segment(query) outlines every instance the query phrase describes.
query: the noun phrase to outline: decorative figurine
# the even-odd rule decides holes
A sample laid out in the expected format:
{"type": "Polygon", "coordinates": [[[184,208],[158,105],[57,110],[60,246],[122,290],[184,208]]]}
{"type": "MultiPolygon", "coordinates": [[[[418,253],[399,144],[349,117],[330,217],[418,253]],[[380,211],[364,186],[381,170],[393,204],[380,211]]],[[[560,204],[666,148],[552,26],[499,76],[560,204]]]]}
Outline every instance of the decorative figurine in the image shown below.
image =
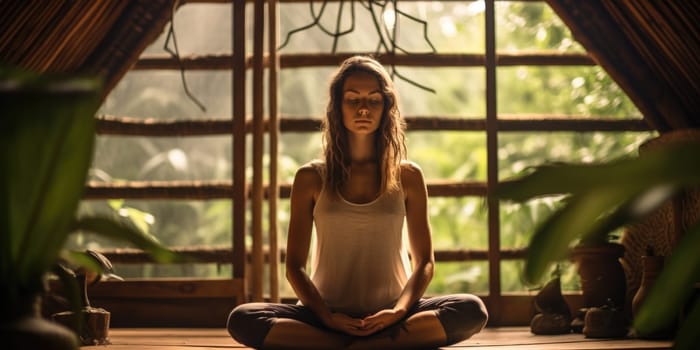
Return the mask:
{"type": "Polygon", "coordinates": [[[86,250],[87,255],[91,257],[102,268],[102,272],[96,272],[92,270],[81,266],[74,269],[62,266],[63,269],[71,271],[77,280],[80,288],[81,306],[81,313],[79,321],[77,323],[73,311],[64,311],[55,313],[51,316],[54,320],[70,328],[79,336],[82,345],[100,345],[109,344],[108,335],[110,316],[111,313],[102,308],[96,308],[91,306],[88,296],[88,287],[96,285],[102,281],[111,280],[124,280],[114,273],[113,265],[105,256],[93,250],[86,250]]]}

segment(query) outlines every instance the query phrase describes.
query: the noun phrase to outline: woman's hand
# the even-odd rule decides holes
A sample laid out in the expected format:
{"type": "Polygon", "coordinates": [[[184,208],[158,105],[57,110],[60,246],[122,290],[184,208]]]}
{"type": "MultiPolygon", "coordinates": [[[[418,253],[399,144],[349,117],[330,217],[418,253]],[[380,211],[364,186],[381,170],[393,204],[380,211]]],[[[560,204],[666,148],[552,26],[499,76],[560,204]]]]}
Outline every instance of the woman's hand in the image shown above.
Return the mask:
{"type": "Polygon", "coordinates": [[[380,331],[388,327],[401,320],[405,314],[403,311],[394,309],[384,309],[372,315],[368,316],[363,319],[363,323],[362,327],[360,331],[361,335],[366,336],[380,331]]]}
{"type": "Polygon", "coordinates": [[[327,327],[334,329],[353,336],[367,336],[380,331],[392,325],[400,320],[405,313],[398,310],[390,309],[386,309],[378,312],[363,319],[354,318],[342,313],[331,313],[330,318],[326,319],[324,322],[327,327]]]}
{"type": "Polygon", "coordinates": [[[351,335],[358,336],[362,336],[367,335],[363,329],[364,321],[361,319],[353,318],[345,314],[341,313],[331,313],[328,319],[324,320],[324,324],[328,327],[351,335]]]}

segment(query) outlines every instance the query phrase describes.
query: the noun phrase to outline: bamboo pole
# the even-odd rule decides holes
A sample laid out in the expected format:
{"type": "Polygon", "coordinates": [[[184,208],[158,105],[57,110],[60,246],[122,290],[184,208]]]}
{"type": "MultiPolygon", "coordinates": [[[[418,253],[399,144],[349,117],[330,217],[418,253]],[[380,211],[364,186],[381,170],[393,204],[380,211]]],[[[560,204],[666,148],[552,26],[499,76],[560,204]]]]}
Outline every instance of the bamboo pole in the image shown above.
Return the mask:
{"type": "Polygon", "coordinates": [[[253,113],[253,133],[252,137],[253,161],[252,195],[251,200],[252,222],[252,254],[253,254],[251,283],[253,301],[263,301],[263,285],[264,267],[262,250],[263,242],[262,214],[263,210],[263,163],[264,143],[263,86],[264,66],[263,68],[264,32],[264,0],[258,0],[254,1],[253,58],[252,87],[253,101],[252,107],[253,113]]]}
{"type": "Polygon", "coordinates": [[[276,0],[269,0],[268,3],[269,38],[268,43],[268,70],[269,132],[269,183],[268,187],[269,239],[269,245],[272,255],[269,260],[270,282],[270,302],[280,302],[279,287],[279,268],[280,262],[278,242],[278,222],[277,218],[279,190],[278,185],[278,161],[279,155],[278,144],[280,132],[278,113],[278,86],[277,82],[279,63],[279,57],[276,49],[279,35],[277,25],[277,10],[278,5],[276,0]]]}
{"type": "MultiPolygon", "coordinates": [[[[485,41],[486,69],[486,132],[487,154],[487,186],[489,190],[494,190],[498,183],[498,132],[496,63],[495,24],[495,0],[485,0],[485,41]]],[[[488,227],[489,297],[501,297],[501,275],[500,264],[501,260],[500,233],[500,213],[498,200],[489,197],[487,201],[488,211],[488,227]]],[[[491,305],[495,319],[490,321],[498,323],[501,312],[501,306],[499,302],[500,298],[495,298],[496,302],[491,305]]]]}
{"type": "Polygon", "coordinates": [[[245,39],[246,41],[245,6],[245,1],[234,1],[232,13],[233,22],[232,31],[233,62],[232,87],[233,99],[232,114],[233,138],[233,198],[232,213],[233,217],[232,232],[232,244],[234,256],[234,260],[232,268],[234,280],[240,280],[242,289],[240,297],[242,302],[246,301],[247,284],[245,276],[245,260],[246,248],[245,241],[246,223],[245,219],[246,207],[246,181],[245,176],[246,142],[245,125],[246,109],[245,104],[246,100],[245,39]]]}

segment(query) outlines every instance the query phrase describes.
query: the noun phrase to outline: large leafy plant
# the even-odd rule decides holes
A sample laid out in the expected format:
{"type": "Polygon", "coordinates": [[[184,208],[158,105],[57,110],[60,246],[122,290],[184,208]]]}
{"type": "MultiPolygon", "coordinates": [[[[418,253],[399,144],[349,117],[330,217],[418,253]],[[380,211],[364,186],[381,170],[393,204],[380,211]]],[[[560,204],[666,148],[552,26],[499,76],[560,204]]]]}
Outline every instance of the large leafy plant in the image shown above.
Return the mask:
{"type": "Polygon", "coordinates": [[[89,231],[119,240],[126,240],[147,251],[158,261],[172,261],[177,257],[170,251],[164,248],[152,237],[143,233],[127,219],[118,216],[108,217],[77,217],[77,207],[82,196],[93,152],[95,133],[95,113],[100,104],[101,86],[99,80],[92,78],[41,75],[4,67],[0,71],[0,106],[3,115],[0,119],[0,251],[0,301],[6,305],[12,305],[23,298],[43,292],[45,278],[60,258],[91,267],[97,265],[80,254],[66,251],[63,246],[70,234],[81,231],[89,231]]]}
{"type": "MultiPolygon", "coordinates": [[[[603,163],[591,164],[555,164],[536,167],[529,174],[500,184],[493,194],[498,198],[521,202],[541,196],[565,195],[565,204],[537,226],[528,248],[524,271],[524,279],[532,283],[538,282],[549,269],[551,264],[568,256],[571,245],[582,240],[601,240],[612,231],[643,218],[682,190],[700,185],[700,141],[685,141],[656,148],[637,157],[626,157],[603,163]]],[[[648,334],[673,322],[682,308],[690,301],[694,286],[700,279],[700,221],[684,233],[634,321],[634,327],[640,334],[648,334]]],[[[700,344],[700,335],[694,328],[700,321],[700,300],[696,300],[675,338],[675,347],[680,348],[691,348],[692,344],[700,344]]]]}

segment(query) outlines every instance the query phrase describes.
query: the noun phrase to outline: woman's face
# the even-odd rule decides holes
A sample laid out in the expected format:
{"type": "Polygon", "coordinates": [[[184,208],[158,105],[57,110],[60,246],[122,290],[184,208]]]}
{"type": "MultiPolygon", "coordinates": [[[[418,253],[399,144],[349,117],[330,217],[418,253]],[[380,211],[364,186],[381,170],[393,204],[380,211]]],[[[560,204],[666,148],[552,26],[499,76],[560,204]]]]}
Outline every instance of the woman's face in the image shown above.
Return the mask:
{"type": "Polygon", "coordinates": [[[349,132],[356,134],[371,134],[375,132],[380,124],[384,107],[384,99],[377,78],[369,73],[361,72],[356,72],[348,76],[345,80],[343,85],[342,104],[343,124],[349,132]]]}

